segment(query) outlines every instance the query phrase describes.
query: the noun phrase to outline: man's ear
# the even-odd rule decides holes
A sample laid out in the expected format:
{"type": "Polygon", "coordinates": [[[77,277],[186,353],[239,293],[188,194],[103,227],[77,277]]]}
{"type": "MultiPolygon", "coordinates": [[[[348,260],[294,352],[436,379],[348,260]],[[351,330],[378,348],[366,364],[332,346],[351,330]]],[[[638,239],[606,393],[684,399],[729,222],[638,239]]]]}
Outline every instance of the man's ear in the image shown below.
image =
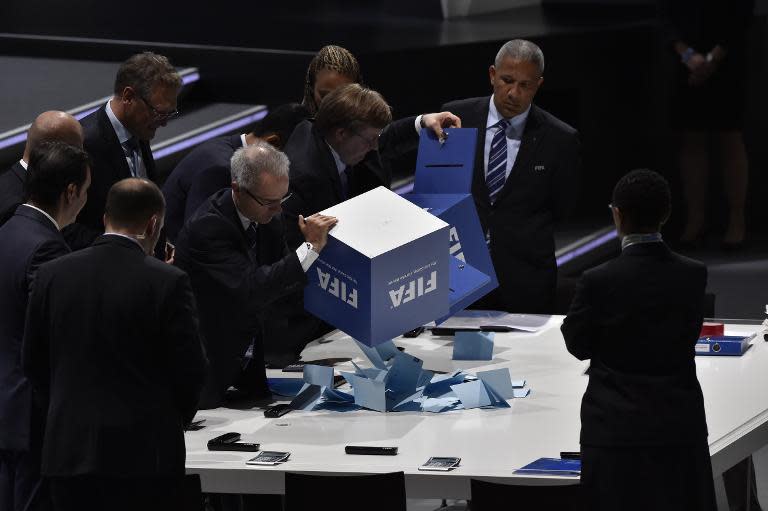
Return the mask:
{"type": "Polygon", "coordinates": [[[66,204],[70,204],[74,202],[77,198],[79,194],[79,188],[73,183],[69,183],[65,191],[64,196],[66,204]]]}
{"type": "Polygon", "coordinates": [[[123,102],[131,102],[138,96],[132,86],[127,86],[122,89],[119,96],[123,102]]]}
{"type": "Polygon", "coordinates": [[[493,87],[494,83],[496,74],[496,70],[494,65],[490,65],[492,66],[489,66],[489,77],[490,83],[493,87]]]}
{"type": "Polygon", "coordinates": [[[282,149],[283,145],[284,145],[282,139],[278,134],[274,133],[270,133],[269,135],[264,136],[260,137],[260,138],[278,149],[282,149]]]}
{"type": "Polygon", "coordinates": [[[623,232],[622,230],[623,216],[619,208],[614,206],[611,208],[614,224],[619,232],[623,232]]]}
{"type": "Polygon", "coordinates": [[[159,229],[160,222],[160,218],[158,214],[153,214],[150,218],[145,228],[145,233],[147,238],[151,238],[155,236],[155,235],[159,229]]]}

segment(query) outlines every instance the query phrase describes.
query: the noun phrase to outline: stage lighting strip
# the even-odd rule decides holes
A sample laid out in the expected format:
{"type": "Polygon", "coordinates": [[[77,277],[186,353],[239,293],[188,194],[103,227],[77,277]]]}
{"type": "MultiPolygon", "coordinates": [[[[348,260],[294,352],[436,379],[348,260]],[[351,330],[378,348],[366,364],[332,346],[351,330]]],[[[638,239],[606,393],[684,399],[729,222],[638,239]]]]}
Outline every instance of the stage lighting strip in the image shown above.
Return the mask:
{"type": "Polygon", "coordinates": [[[267,115],[268,111],[267,107],[263,105],[259,105],[228,117],[214,123],[209,124],[152,146],[152,151],[155,159],[157,160],[180,151],[187,149],[210,139],[233,131],[237,129],[262,119],[267,115]]]}
{"type": "MultiPolygon", "coordinates": [[[[0,134],[0,149],[2,149],[26,142],[28,128],[29,130],[31,123],[0,134]]],[[[101,107],[112,96],[110,95],[66,111],[79,120],[101,107]]],[[[200,80],[200,74],[196,68],[186,68],[179,71],[184,86],[200,80]]]]}

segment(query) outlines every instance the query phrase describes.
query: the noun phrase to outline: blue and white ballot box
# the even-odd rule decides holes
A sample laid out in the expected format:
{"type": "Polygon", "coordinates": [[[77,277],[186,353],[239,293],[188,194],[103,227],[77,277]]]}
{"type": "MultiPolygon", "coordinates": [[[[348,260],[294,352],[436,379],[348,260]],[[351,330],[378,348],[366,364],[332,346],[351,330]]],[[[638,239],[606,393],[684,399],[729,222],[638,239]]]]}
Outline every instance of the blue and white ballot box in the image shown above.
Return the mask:
{"type": "Polygon", "coordinates": [[[328,243],[307,273],[309,282],[305,290],[304,301],[307,310],[365,344],[373,346],[449,313],[449,254],[445,247],[450,234],[448,224],[386,188],[380,187],[322,211],[326,215],[336,216],[339,221],[329,234],[328,243]]]}
{"type": "Polygon", "coordinates": [[[477,135],[477,129],[447,129],[448,136],[446,142],[441,144],[431,130],[422,130],[417,161],[414,192],[403,197],[449,224],[449,254],[457,260],[451,263],[451,292],[449,310],[451,315],[463,309],[498,286],[498,282],[471,193],[477,135]]]}

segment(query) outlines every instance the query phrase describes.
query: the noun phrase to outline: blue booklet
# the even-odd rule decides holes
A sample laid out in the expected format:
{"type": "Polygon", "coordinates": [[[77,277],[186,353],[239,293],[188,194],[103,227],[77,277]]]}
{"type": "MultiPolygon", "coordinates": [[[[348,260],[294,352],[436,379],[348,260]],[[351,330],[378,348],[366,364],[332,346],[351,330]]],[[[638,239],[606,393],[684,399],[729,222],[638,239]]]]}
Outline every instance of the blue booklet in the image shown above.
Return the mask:
{"type": "Polygon", "coordinates": [[[539,458],[533,462],[519,469],[515,470],[514,474],[556,475],[561,476],[580,476],[581,466],[581,460],[577,459],[545,458],[539,458]]]}

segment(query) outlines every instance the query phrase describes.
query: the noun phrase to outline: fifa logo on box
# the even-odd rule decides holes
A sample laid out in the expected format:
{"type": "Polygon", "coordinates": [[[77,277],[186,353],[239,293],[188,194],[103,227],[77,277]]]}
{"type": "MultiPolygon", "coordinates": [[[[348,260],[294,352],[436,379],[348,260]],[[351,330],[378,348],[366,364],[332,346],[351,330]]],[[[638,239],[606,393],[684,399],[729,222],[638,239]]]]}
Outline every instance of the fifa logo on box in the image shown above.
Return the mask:
{"type": "Polygon", "coordinates": [[[455,226],[451,227],[449,232],[450,240],[451,245],[449,250],[450,254],[463,262],[466,262],[465,257],[463,253],[462,248],[457,229],[455,226]]]}
{"type": "Polygon", "coordinates": [[[389,295],[392,303],[392,307],[396,308],[403,304],[413,300],[437,289],[437,271],[432,271],[429,278],[419,277],[408,282],[402,285],[397,289],[389,290],[389,295]]]}
{"type": "Polygon", "coordinates": [[[351,286],[347,286],[347,283],[336,277],[331,277],[330,271],[327,273],[318,268],[317,269],[319,280],[318,285],[325,291],[356,309],[358,308],[358,297],[357,290],[351,286]]]}

